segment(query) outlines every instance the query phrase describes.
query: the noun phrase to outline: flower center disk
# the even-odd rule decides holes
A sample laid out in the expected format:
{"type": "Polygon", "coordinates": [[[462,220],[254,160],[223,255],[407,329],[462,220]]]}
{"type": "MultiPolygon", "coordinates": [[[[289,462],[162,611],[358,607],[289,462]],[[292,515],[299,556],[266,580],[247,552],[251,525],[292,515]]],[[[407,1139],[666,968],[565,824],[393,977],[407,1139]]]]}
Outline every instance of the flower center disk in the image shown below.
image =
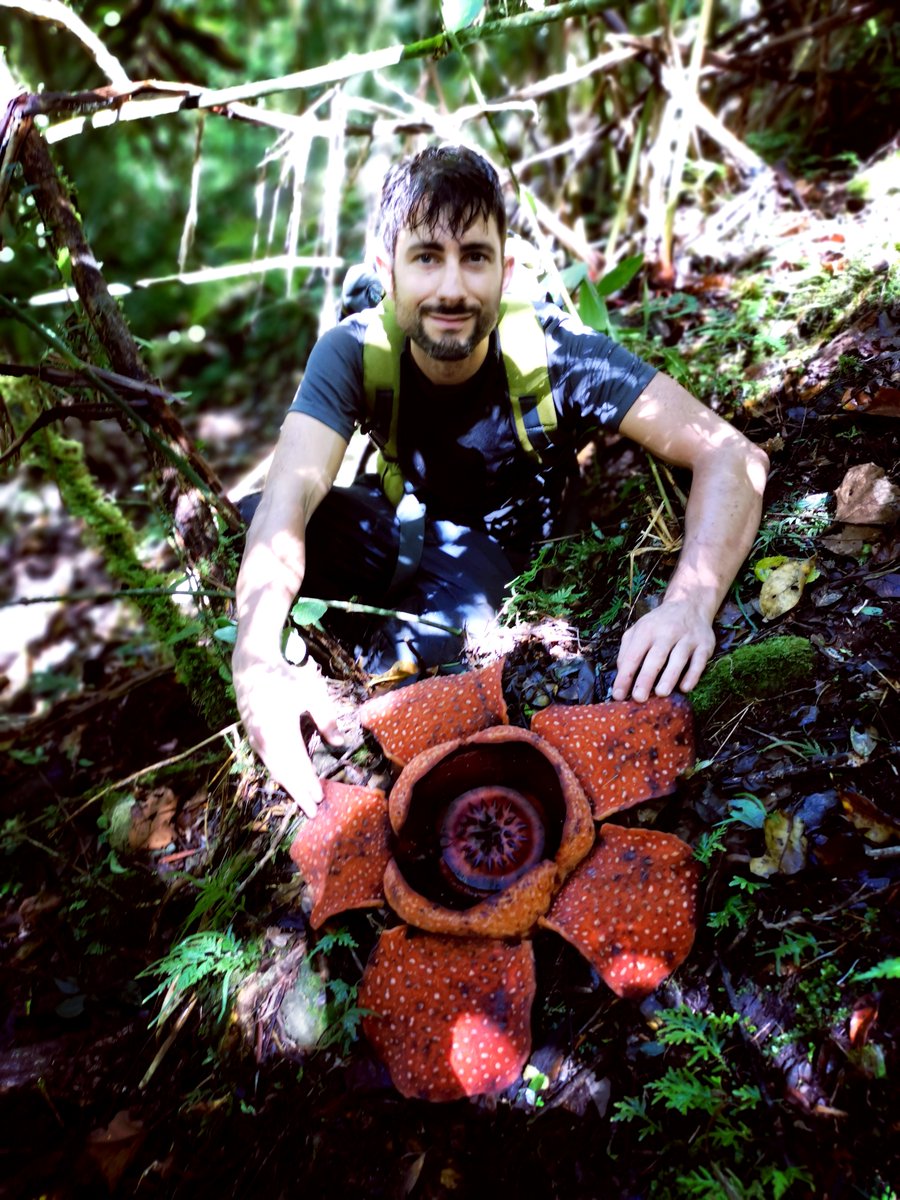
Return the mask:
{"type": "Polygon", "coordinates": [[[524,794],[496,784],[470,789],[454,799],[448,807],[441,828],[442,860],[451,873],[467,886],[485,891],[501,891],[520,877],[540,860],[544,847],[544,827],[537,809],[524,794]]]}

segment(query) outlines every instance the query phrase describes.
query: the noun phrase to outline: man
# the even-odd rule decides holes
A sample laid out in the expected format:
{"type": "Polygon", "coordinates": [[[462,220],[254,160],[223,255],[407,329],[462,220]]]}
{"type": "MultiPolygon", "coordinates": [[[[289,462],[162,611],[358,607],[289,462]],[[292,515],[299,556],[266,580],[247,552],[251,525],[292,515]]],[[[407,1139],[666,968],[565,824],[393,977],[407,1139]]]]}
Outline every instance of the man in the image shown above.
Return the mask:
{"type": "MultiPolygon", "coordinates": [[[[504,584],[520,569],[530,542],[549,534],[580,443],[600,426],[618,430],[670,463],[693,470],[683,548],[661,605],[637,621],[622,638],[612,696],[640,700],[694,688],[714,647],[713,618],[756,535],[767,468],[766,455],[679,386],[600,334],[586,332],[550,305],[535,306],[534,337],[544,337],[557,426],[537,467],[519,443],[512,418],[497,318],[514,263],[505,257],[505,214],[499,180],[487,161],[463,147],[430,148],[389,171],[382,196],[379,269],[406,343],[402,356],[396,436],[390,447],[411,494],[395,512],[376,488],[331,489],[353,428],[374,423],[373,435],[385,444],[392,413],[374,422],[366,407],[364,345],[375,318],[371,312],[349,318],[318,342],[282,429],[262,501],[253,520],[237,585],[238,634],[233,663],[238,705],[251,743],[275,777],[311,815],[322,790],[298,734],[299,718],[308,712],[327,741],[340,741],[325,684],[315,671],[288,666],[281,653],[281,636],[286,616],[302,583],[308,595],[353,595],[460,624],[480,621],[498,605],[504,584]]],[[[426,664],[447,660],[449,647],[431,627],[393,623],[382,647],[389,658],[404,653],[426,664]]]]}

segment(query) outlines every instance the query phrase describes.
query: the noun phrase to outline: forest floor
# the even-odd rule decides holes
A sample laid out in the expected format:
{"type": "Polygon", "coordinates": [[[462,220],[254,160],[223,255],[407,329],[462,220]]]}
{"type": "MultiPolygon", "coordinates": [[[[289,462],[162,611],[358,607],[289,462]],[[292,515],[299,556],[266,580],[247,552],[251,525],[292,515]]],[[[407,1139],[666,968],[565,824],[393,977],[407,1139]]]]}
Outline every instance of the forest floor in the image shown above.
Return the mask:
{"type": "MultiPolygon", "coordinates": [[[[356,1033],[355,985],[385,916],[355,913],[332,923],[327,954],[309,932],[300,881],[286,852],[297,813],[252,761],[236,730],[209,731],[177,685],[165,656],[119,606],[85,601],[2,609],[6,731],[2,736],[2,975],[6,1000],[0,1038],[0,1194],[12,1197],[345,1196],[428,1199],[506,1194],[591,1200],[601,1197],[812,1197],[896,1200],[900,1183],[900,726],[900,550],[896,478],[900,400],[900,275],[891,230],[897,190],[861,199],[833,179],[805,185],[771,210],[765,242],[683,256],[674,286],[625,301],[612,313],[620,336],[690,386],[768,449],[773,466],[762,529],[749,564],[778,555],[801,564],[806,585],[796,606],[766,622],[759,611],[760,582],[748,568],[716,620],[721,653],[782,633],[808,638],[815,654],[812,674],[757,698],[732,696],[698,723],[698,765],[674,796],[628,813],[626,822],[676,831],[693,845],[703,867],[700,929],[689,960],[643,1005],[614,997],[568,944],[544,931],[534,937],[539,976],[529,1081],[499,1097],[439,1106],[401,1098],[356,1033]],[[330,1023],[321,1047],[309,1052],[284,1002],[314,976],[330,1023]]],[[[625,621],[664,581],[677,547],[678,478],[652,474],[632,446],[610,437],[585,469],[584,503],[593,531],[545,551],[549,574],[516,584],[509,616],[519,639],[545,615],[561,619],[549,641],[589,659],[602,697],[625,621]]],[[[35,467],[22,466],[3,486],[2,567],[12,599],[109,588],[100,563],[35,467]]],[[[129,473],[118,430],[103,442],[90,430],[94,466],[110,488],[129,473]]],[[[238,475],[261,449],[232,439],[220,449],[238,475]]],[[[354,783],[382,767],[370,745],[344,769],[354,783]]]]}

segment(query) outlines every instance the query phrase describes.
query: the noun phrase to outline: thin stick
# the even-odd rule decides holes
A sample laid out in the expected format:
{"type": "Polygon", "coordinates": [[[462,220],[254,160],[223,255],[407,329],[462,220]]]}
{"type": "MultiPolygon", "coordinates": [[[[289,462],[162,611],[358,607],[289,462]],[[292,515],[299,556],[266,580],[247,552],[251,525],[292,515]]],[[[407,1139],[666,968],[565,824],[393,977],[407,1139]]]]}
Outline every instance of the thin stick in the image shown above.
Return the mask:
{"type": "Polygon", "coordinates": [[[175,755],[142,768],[128,776],[107,786],[87,799],[81,806],[72,813],[70,819],[74,819],[98,800],[111,792],[125,787],[145,775],[178,763],[188,758],[204,747],[230,734],[237,739],[238,722],[235,722],[221,729],[202,741],[175,755]]]}

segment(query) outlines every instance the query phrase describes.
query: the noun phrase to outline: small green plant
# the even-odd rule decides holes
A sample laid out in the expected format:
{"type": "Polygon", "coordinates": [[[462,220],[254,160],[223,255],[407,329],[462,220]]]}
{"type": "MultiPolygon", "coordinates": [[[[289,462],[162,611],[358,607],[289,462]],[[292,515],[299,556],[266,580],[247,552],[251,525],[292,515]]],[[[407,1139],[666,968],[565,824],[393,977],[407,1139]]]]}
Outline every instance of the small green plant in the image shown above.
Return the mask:
{"type": "Polygon", "coordinates": [[[736,1013],[698,1012],[683,1004],[658,1014],[657,1045],[678,1058],[678,1065],[670,1065],[660,1077],[647,1084],[640,1095],[621,1100],[614,1106],[613,1122],[632,1124],[639,1140],[654,1139],[664,1148],[658,1172],[652,1177],[646,1194],[656,1200],[677,1200],[688,1195],[718,1200],[723,1196],[768,1200],[771,1196],[784,1197],[796,1183],[812,1183],[805,1170],[765,1161],[759,1150],[759,1139],[750,1122],[766,1113],[759,1088],[742,1082],[732,1063],[732,1041],[743,1019],[736,1013]]]}
{"type": "Polygon", "coordinates": [[[779,504],[767,509],[751,554],[752,560],[769,555],[773,548],[786,548],[807,556],[815,550],[814,540],[834,521],[830,511],[831,493],[796,494],[787,498],[779,504]]]}
{"type": "Polygon", "coordinates": [[[624,537],[605,537],[594,525],[590,533],[543,543],[529,566],[509,584],[509,597],[504,603],[501,614],[507,622],[539,616],[569,617],[591,593],[590,582],[607,559],[622,549],[624,537]],[[555,586],[545,587],[545,573],[560,581],[555,586]]]}
{"type": "Polygon", "coordinates": [[[900,956],[883,960],[871,968],[860,972],[854,972],[850,978],[854,981],[865,982],[880,979],[900,979],[900,956]]]}
{"type": "Polygon", "coordinates": [[[182,927],[184,933],[196,925],[208,928],[220,928],[231,923],[236,915],[244,909],[244,900],[239,889],[244,875],[252,866],[248,861],[246,854],[236,854],[225,858],[201,880],[187,874],[181,878],[197,888],[196,900],[182,927]]]}
{"type": "Polygon", "coordinates": [[[751,793],[742,793],[729,802],[728,815],[710,830],[701,835],[694,850],[694,856],[704,866],[709,866],[715,855],[725,849],[725,837],[727,829],[732,825],[741,824],[751,828],[762,828],[766,815],[766,810],[762,801],[751,793]]]}
{"type": "Polygon", "coordinates": [[[734,925],[740,930],[747,928],[756,910],[756,906],[753,897],[757,891],[767,886],[766,882],[749,880],[741,876],[735,876],[729,882],[729,887],[737,889],[738,894],[729,896],[722,908],[710,913],[706,923],[714,930],[721,930],[734,925]]]}
{"type": "Polygon", "coordinates": [[[162,996],[161,1008],[152,1025],[162,1025],[196,988],[201,996],[204,989],[210,996],[217,995],[219,1021],[226,1013],[233,978],[241,977],[256,968],[260,955],[259,945],[242,943],[229,928],[224,931],[207,931],[190,934],[174,944],[167,955],[141,972],[138,977],[161,977],[159,985],[145,997],[145,1003],[162,996]]]}
{"type": "Polygon", "coordinates": [[[524,1069],[522,1077],[524,1086],[519,1093],[520,1098],[529,1106],[535,1109],[543,1108],[545,1102],[542,1094],[548,1087],[550,1081],[548,1077],[532,1064],[528,1064],[524,1069]]]}
{"type": "MultiPolygon", "coordinates": [[[[365,1016],[372,1015],[371,1011],[357,1006],[358,985],[351,985],[339,978],[329,978],[325,983],[327,998],[325,1009],[325,1028],[318,1042],[320,1048],[335,1047],[342,1056],[349,1054],[351,1045],[358,1039],[360,1023],[365,1016]]],[[[357,947],[357,941],[345,928],[323,936],[307,959],[307,965],[311,967],[313,958],[319,955],[326,956],[339,947],[353,952],[357,947]]]]}
{"type": "Polygon", "coordinates": [[[782,931],[782,938],[778,945],[773,948],[762,948],[757,950],[757,956],[765,956],[772,955],[775,963],[776,974],[781,976],[785,973],[784,967],[787,960],[796,968],[800,966],[801,961],[807,953],[815,954],[819,953],[819,944],[817,938],[812,934],[786,927],[782,931]]]}

